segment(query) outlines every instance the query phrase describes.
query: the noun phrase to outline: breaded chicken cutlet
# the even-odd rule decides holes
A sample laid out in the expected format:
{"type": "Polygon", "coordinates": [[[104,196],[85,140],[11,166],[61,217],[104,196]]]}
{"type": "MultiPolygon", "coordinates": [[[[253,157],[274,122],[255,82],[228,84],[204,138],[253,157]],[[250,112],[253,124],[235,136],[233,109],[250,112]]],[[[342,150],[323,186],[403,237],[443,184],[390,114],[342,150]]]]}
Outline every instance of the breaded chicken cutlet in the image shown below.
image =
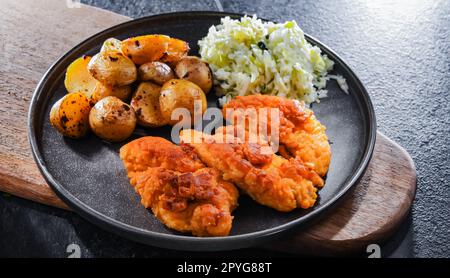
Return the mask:
{"type": "MultiPolygon", "coordinates": [[[[331,151],[327,136],[325,132],[326,128],[316,118],[312,110],[306,108],[303,102],[293,100],[281,97],[264,95],[250,95],[248,96],[238,96],[223,107],[223,114],[226,119],[230,121],[241,115],[244,109],[254,108],[258,114],[260,108],[275,108],[279,109],[279,141],[282,146],[281,152],[285,148],[288,150],[283,152],[284,156],[289,157],[295,157],[301,159],[304,163],[310,165],[322,178],[327,173],[331,158],[331,151]]],[[[267,130],[270,131],[270,126],[266,126],[267,130]]]]}
{"type": "Polygon", "coordinates": [[[220,171],[224,180],[234,183],[258,203],[268,206],[277,210],[287,212],[299,207],[306,209],[313,206],[317,197],[315,185],[319,187],[324,185],[319,175],[296,158],[287,159],[273,153],[263,153],[261,144],[242,142],[235,138],[226,138],[234,135],[230,132],[218,130],[215,135],[209,135],[193,130],[183,130],[180,135],[181,141],[191,147],[202,161],[207,165],[220,171]]]}
{"type": "Polygon", "coordinates": [[[234,185],[222,179],[220,173],[215,169],[206,167],[190,149],[180,147],[162,138],[149,136],[137,139],[127,144],[120,149],[120,156],[124,163],[130,182],[141,197],[141,202],[146,208],[150,208],[156,217],[168,227],[181,232],[189,232],[196,236],[225,236],[229,234],[232,227],[232,218],[231,213],[237,205],[238,192],[234,185]]]}

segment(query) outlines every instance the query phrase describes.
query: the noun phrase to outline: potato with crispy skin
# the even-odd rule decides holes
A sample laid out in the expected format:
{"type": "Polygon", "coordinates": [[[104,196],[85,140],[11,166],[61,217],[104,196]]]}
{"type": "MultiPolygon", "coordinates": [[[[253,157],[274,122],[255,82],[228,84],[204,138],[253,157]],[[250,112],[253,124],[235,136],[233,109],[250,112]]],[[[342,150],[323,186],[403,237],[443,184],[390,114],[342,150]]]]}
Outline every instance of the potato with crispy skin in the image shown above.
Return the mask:
{"type": "Polygon", "coordinates": [[[180,137],[182,144],[188,144],[205,164],[221,172],[223,178],[235,184],[257,202],[283,212],[288,212],[298,208],[308,209],[315,204],[317,197],[317,187],[323,187],[323,181],[317,173],[299,159],[286,159],[272,152],[263,151],[262,145],[255,143],[246,142],[234,137],[234,127],[232,126],[232,132],[216,130],[215,135],[210,135],[194,130],[181,130],[180,137]]]}
{"type": "Polygon", "coordinates": [[[117,87],[106,85],[100,82],[97,82],[96,86],[92,94],[92,101],[95,103],[108,96],[114,96],[122,100],[123,101],[128,101],[132,93],[132,89],[131,85],[121,86],[122,87],[117,87]]]}
{"type": "Polygon", "coordinates": [[[80,92],[76,93],[69,93],[53,105],[50,112],[50,122],[62,135],[72,138],[81,138],[89,131],[89,112],[91,108],[91,103],[86,95],[80,92]]]}
{"type": "Polygon", "coordinates": [[[136,124],[136,117],[133,109],[117,97],[109,96],[97,102],[90,112],[89,117],[89,124],[93,132],[99,137],[107,141],[114,142],[119,142],[128,138],[134,131],[136,124]]]}
{"type": "Polygon", "coordinates": [[[207,107],[206,97],[203,91],[195,84],[189,81],[185,80],[178,79],[174,79],[167,82],[163,85],[159,99],[161,110],[162,115],[166,120],[170,124],[176,124],[178,120],[171,120],[172,113],[175,109],[180,108],[184,108],[188,109],[191,114],[192,120],[194,116],[194,104],[198,101],[201,105],[200,109],[201,114],[203,114],[207,107]]]}
{"type": "Polygon", "coordinates": [[[162,86],[164,83],[170,80],[175,78],[174,74],[172,70],[167,64],[160,62],[154,61],[156,62],[151,62],[141,65],[138,70],[138,75],[140,80],[143,81],[150,81],[162,86]]]}
{"type": "Polygon", "coordinates": [[[91,56],[82,56],[71,63],[67,69],[64,83],[66,88],[69,93],[82,92],[88,97],[90,97],[96,85],[97,81],[88,71],[87,66],[91,60],[91,56]]]}
{"type": "Polygon", "coordinates": [[[115,38],[110,38],[106,40],[105,41],[102,46],[100,52],[113,51],[121,51],[121,41],[115,38]]]}
{"type": "Polygon", "coordinates": [[[122,53],[133,61],[135,64],[140,65],[150,62],[156,61],[169,62],[176,62],[185,56],[186,56],[189,50],[189,46],[187,42],[163,35],[145,35],[127,39],[121,42],[121,47],[122,53]]]}
{"type": "Polygon", "coordinates": [[[194,83],[200,87],[206,95],[211,89],[213,84],[212,74],[211,71],[206,63],[199,58],[195,56],[187,56],[180,60],[177,64],[175,68],[175,72],[178,78],[190,81],[194,83]]]}
{"type": "Polygon", "coordinates": [[[153,127],[157,127],[162,126],[167,124],[167,122],[161,113],[159,101],[161,87],[157,85],[150,82],[142,82],[136,91],[133,95],[131,102],[131,106],[134,110],[139,124],[145,126],[153,127]]]}
{"type": "Polygon", "coordinates": [[[182,40],[173,38],[170,38],[167,44],[167,48],[165,54],[161,57],[160,61],[167,63],[175,63],[177,62],[187,55],[190,49],[188,43],[182,40]]]}
{"type": "Polygon", "coordinates": [[[118,87],[128,85],[136,81],[137,77],[137,69],[134,63],[128,58],[118,51],[107,51],[96,54],[91,60],[88,65],[88,69],[94,78],[103,83],[110,86],[116,86],[118,87]]]}

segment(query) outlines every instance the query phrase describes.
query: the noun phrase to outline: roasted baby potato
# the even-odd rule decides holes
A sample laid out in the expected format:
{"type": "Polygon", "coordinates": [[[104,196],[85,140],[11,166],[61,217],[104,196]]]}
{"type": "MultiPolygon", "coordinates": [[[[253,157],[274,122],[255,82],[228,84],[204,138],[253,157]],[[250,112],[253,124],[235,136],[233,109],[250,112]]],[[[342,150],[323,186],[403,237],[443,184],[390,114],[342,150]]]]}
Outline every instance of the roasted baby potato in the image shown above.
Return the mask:
{"type": "Polygon", "coordinates": [[[96,85],[96,79],[92,77],[87,68],[88,63],[90,62],[91,58],[90,56],[84,56],[77,59],[71,63],[67,69],[64,83],[66,88],[69,93],[82,92],[88,97],[90,97],[96,85]]]}
{"type": "Polygon", "coordinates": [[[163,56],[159,59],[163,62],[168,63],[176,63],[180,60],[187,55],[190,49],[188,43],[182,40],[171,38],[170,38],[167,45],[167,49],[163,56]]]}
{"type": "Polygon", "coordinates": [[[93,132],[99,137],[107,141],[114,142],[119,142],[128,138],[134,131],[136,124],[136,117],[133,109],[127,104],[122,101],[118,98],[113,96],[109,96],[102,99],[98,102],[95,105],[91,110],[89,116],[89,124],[93,132]]]}
{"type": "Polygon", "coordinates": [[[199,58],[194,56],[188,56],[183,58],[177,63],[175,68],[175,72],[178,78],[190,81],[194,83],[200,87],[206,95],[211,89],[213,83],[211,71],[206,63],[199,58]]]}
{"type": "Polygon", "coordinates": [[[81,138],[89,131],[89,114],[91,107],[91,103],[87,96],[84,93],[78,92],[76,93],[70,93],[66,95],[52,106],[50,113],[50,122],[62,135],[72,138],[81,138]]]}
{"type": "Polygon", "coordinates": [[[121,48],[123,54],[131,59],[135,64],[140,65],[150,62],[156,61],[169,62],[175,62],[186,56],[189,50],[189,46],[187,42],[169,37],[164,35],[146,35],[132,38],[122,41],[121,48]]]}
{"type": "Polygon", "coordinates": [[[174,79],[174,74],[172,70],[167,64],[160,62],[154,61],[156,62],[152,62],[146,63],[140,66],[138,70],[138,75],[140,80],[143,81],[150,81],[155,83],[159,85],[163,85],[166,82],[172,79],[174,79]]]}
{"type": "Polygon", "coordinates": [[[139,86],[132,98],[131,102],[131,106],[134,110],[139,124],[145,126],[153,127],[157,127],[162,126],[167,124],[167,122],[161,113],[159,101],[161,87],[157,85],[150,82],[142,82],[139,86]]]}
{"type": "Polygon", "coordinates": [[[52,106],[50,113],[50,122],[53,127],[57,129],[58,132],[63,133],[64,131],[63,127],[62,126],[60,115],[60,108],[61,104],[64,99],[64,97],[60,99],[52,106]]]}
{"type": "Polygon", "coordinates": [[[88,69],[94,78],[103,83],[110,86],[114,86],[118,87],[128,85],[134,82],[137,78],[137,70],[135,64],[128,58],[124,56],[121,52],[117,51],[105,51],[97,54],[92,58],[88,65],[88,69]]]}
{"type": "Polygon", "coordinates": [[[173,111],[177,108],[185,108],[189,110],[191,114],[191,118],[193,119],[194,113],[194,102],[198,100],[201,101],[201,113],[203,114],[207,107],[206,97],[202,89],[195,84],[189,81],[185,80],[178,79],[174,79],[165,83],[162,87],[159,100],[161,109],[161,113],[168,123],[173,125],[179,121],[170,119],[173,111]]]}
{"type": "Polygon", "coordinates": [[[119,87],[115,87],[103,84],[104,83],[98,82],[92,94],[92,100],[95,104],[96,103],[100,100],[108,96],[114,96],[122,100],[123,101],[127,101],[130,97],[132,93],[132,89],[131,85],[128,85],[119,87]]]}
{"type": "Polygon", "coordinates": [[[100,52],[113,51],[121,51],[121,41],[115,38],[110,38],[106,40],[105,41],[102,46],[100,52]]]}

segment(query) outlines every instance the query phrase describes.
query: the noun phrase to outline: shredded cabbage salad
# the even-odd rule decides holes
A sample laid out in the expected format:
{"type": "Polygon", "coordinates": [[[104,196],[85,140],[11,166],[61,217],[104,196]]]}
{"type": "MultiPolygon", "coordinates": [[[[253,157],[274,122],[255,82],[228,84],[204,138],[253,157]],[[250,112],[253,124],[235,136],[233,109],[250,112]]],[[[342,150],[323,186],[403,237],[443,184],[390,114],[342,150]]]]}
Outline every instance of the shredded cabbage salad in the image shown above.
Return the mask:
{"type": "Polygon", "coordinates": [[[222,18],[220,25],[210,27],[208,35],[198,42],[202,59],[209,63],[215,77],[216,91],[223,96],[219,101],[221,105],[227,102],[233,97],[251,94],[269,94],[302,100],[307,103],[318,102],[320,97],[326,97],[327,93],[325,89],[327,82],[330,78],[336,79],[340,87],[346,92],[348,87],[343,77],[335,75],[327,75],[333,67],[334,63],[326,55],[322,55],[320,48],[307,42],[303,32],[294,20],[278,24],[271,22],[264,22],[255,16],[251,17],[245,16],[238,20],[233,20],[228,17],[222,18]]]}

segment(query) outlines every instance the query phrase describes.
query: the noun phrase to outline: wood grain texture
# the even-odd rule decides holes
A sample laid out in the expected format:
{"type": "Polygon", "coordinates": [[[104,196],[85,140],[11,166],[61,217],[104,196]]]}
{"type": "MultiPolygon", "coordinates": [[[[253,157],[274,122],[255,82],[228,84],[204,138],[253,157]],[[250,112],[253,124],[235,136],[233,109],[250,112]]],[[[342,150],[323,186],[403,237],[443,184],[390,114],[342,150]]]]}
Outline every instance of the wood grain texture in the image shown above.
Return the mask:
{"type": "Polygon", "coordinates": [[[18,1],[0,0],[0,24],[2,63],[0,63],[0,91],[3,96],[0,101],[0,190],[31,200],[63,208],[68,208],[48,187],[36,166],[32,158],[27,137],[27,116],[29,104],[32,94],[39,80],[54,61],[85,38],[94,34],[107,27],[129,20],[129,18],[88,6],[83,5],[79,8],[69,8],[64,0],[24,0],[18,1]]]}
{"type": "MultiPolygon", "coordinates": [[[[18,1],[0,0],[0,49],[4,56],[0,65],[0,92],[6,97],[0,98],[0,190],[21,197],[52,206],[69,209],[54,193],[43,179],[32,158],[27,137],[27,115],[30,98],[39,80],[48,68],[56,59],[85,38],[107,27],[129,20],[129,18],[95,8],[82,5],[78,8],[68,8],[64,0],[18,1]]],[[[414,198],[416,186],[416,174],[413,162],[406,151],[383,135],[378,133],[374,156],[365,175],[355,189],[351,192],[332,210],[307,228],[263,247],[267,248],[303,254],[335,254],[358,250],[371,243],[379,243],[392,234],[407,214],[414,198]]]]}

